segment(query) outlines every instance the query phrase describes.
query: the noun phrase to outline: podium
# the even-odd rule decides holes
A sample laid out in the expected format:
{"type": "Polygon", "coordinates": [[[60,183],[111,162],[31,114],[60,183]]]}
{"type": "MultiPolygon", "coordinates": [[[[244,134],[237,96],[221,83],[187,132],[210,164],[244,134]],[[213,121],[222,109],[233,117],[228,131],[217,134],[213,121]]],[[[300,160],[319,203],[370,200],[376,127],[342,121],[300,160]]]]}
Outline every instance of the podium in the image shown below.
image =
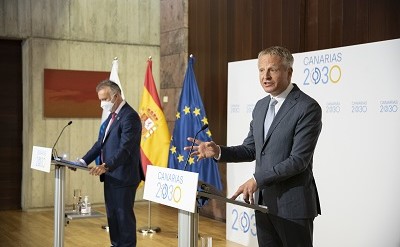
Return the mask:
{"type": "MultiPolygon", "coordinates": [[[[178,232],[178,246],[181,247],[187,246],[192,247],[198,247],[198,226],[199,210],[198,206],[195,213],[188,212],[183,210],[179,210],[178,215],[178,225],[179,223],[178,232]]],[[[268,209],[266,206],[260,205],[249,204],[244,202],[230,199],[225,197],[221,192],[211,185],[206,183],[202,181],[198,181],[198,185],[199,189],[197,192],[197,199],[213,199],[221,201],[227,203],[238,205],[256,210],[264,213],[268,213],[268,209]]]]}
{"type": "Polygon", "coordinates": [[[198,227],[199,209],[196,199],[213,199],[257,210],[264,213],[268,213],[268,208],[261,205],[253,205],[240,201],[234,200],[227,198],[218,190],[214,186],[198,180],[198,173],[153,166],[148,166],[144,191],[144,199],[156,202],[165,205],[178,208],[178,247],[198,247],[198,227]],[[181,198],[186,200],[181,201],[181,198]]]}
{"type": "Polygon", "coordinates": [[[64,195],[65,185],[65,169],[67,168],[89,170],[89,168],[76,162],[73,162],[57,158],[50,163],[55,166],[55,184],[54,207],[54,242],[53,247],[64,247],[64,237],[65,215],[65,204],[64,199],[65,193],[64,195]]]}

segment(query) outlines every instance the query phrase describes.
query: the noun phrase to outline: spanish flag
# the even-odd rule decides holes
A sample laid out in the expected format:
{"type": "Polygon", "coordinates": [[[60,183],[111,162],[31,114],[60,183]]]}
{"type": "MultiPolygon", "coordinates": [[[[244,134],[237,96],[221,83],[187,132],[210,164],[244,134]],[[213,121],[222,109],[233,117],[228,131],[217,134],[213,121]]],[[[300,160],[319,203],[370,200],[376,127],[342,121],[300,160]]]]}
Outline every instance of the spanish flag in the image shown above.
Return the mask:
{"type": "Polygon", "coordinates": [[[142,124],[141,147],[141,161],[145,175],[147,170],[147,165],[154,165],[163,167],[167,167],[170,139],[170,135],[166,120],[160,102],[152,73],[152,61],[150,57],[147,62],[147,67],[144,84],[142,99],[139,109],[139,113],[142,124]]]}

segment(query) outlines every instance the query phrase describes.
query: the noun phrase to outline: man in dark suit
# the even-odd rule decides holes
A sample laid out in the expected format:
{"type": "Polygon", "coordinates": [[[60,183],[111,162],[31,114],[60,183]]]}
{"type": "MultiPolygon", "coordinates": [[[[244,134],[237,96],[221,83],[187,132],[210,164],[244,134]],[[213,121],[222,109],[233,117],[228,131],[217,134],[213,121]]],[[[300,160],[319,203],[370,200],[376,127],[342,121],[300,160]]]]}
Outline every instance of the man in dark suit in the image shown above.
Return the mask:
{"type": "Polygon", "coordinates": [[[99,83],[96,89],[102,108],[109,111],[110,115],[106,121],[106,128],[105,132],[81,160],[84,163],[89,164],[99,156],[101,157],[101,165],[91,168],[90,174],[100,176],[100,181],[104,182],[104,193],[110,237],[112,246],[124,247],[128,247],[136,246],[136,219],[133,209],[136,191],[141,180],[145,180],[140,160],[140,146],[142,126],[138,113],[121,97],[121,90],[117,84],[109,80],[106,80],[99,83]]]}
{"type": "MultiPolygon", "coordinates": [[[[253,177],[240,186],[231,199],[235,199],[242,194],[245,201],[252,204],[266,205],[270,211],[267,215],[258,211],[255,212],[257,235],[259,246],[297,246],[312,246],[313,234],[313,220],[320,212],[319,200],[316,186],[313,175],[313,155],[322,126],[321,120],[322,114],[321,109],[318,103],[299,89],[296,85],[291,83],[293,60],[293,55],[284,47],[270,47],[260,52],[258,58],[259,79],[262,87],[269,95],[258,101],[253,111],[248,135],[241,145],[229,147],[219,146],[212,142],[195,141],[197,145],[192,154],[200,159],[212,157],[220,161],[229,162],[246,162],[256,160],[256,165],[253,177]]],[[[194,138],[187,138],[192,142],[194,138]]]]}

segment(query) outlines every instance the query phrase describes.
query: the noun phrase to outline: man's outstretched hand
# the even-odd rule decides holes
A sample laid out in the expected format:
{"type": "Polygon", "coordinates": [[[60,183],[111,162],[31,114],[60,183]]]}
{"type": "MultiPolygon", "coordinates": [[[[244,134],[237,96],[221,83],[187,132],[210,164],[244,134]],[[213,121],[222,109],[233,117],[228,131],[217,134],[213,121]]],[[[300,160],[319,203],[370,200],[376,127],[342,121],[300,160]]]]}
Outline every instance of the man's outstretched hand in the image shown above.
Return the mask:
{"type": "MultiPolygon", "coordinates": [[[[191,155],[192,157],[197,155],[197,161],[199,161],[205,158],[217,158],[219,155],[220,150],[217,144],[212,141],[210,142],[205,142],[196,139],[195,143],[198,146],[194,145],[193,148],[191,155]]],[[[193,144],[194,138],[190,137],[189,137],[186,139],[193,144]]],[[[183,149],[185,150],[190,150],[191,146],[188,146],[183,149]]]]}

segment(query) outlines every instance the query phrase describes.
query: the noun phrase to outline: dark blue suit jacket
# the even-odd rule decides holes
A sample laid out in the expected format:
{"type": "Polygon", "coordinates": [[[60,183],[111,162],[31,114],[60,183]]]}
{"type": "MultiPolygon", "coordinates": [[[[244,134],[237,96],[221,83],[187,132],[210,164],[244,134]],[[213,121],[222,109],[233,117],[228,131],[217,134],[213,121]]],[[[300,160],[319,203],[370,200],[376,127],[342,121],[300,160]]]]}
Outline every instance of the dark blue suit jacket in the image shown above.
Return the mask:
{"type": "MultiPolygon", "coordinates": [[[[142,126],[139,116],[135,110],[127,103],[125,103],[107,132],[105,139],[103,135],[99,139],[82,159],[89,165],[97,157],[101,154],[102,161],[108,165],[109,169],[106,173],[100,176],[100,180],[105,182],[114,187],[132,186],[137,184],[142,180],[144,180],[144,174],[142,168],[140,156],[140,145],[142,126]]],[[[109,122],[111,118],[111,113],[106,121],[109,122]]]]}
{"type": "Polygon", "coordinates": [[[289,219],[297,219],[312,218],[320,214],[320,205],[316,186],[313,175],[313,155],[322,126],[322,112],[318,103],[313,99],[304,93],[294,83],[294,87],[287,97],[274,119],[264,142],[264,122],[270,99],[270,95],[258,101],[253,111],[253,118],[250,124],[250,130],[242,145],[231,147],[221,147],[221,157],[220,161],[235,162],[251,161],[256,160],[256,166],[254,176],[263,196],[262,204],[268,206],[270,214],[289,219]]]}

